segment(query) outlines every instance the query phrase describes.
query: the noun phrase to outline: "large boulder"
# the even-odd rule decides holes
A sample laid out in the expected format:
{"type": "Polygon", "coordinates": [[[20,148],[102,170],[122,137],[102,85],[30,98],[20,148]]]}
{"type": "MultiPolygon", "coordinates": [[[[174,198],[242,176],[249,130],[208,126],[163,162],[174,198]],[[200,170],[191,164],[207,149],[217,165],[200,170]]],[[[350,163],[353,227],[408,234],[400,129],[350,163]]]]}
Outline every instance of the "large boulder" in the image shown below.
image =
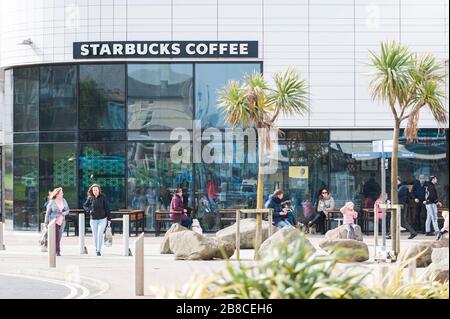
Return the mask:
{"type": "Polygon", "coordinates": [[[422,242],[410,248],[407,253],[407,259],[416,258],[416,267],[425,267],[429,266],[432,262],[432,251],[436,248],[448,247],[448,239],[443,239],[439,241],[428,241],[422,242]]]}
{"type": "MultiPolygon", "coordinates": [[[[240,249],[250,249],[254,248],[254,244],[256,232],[256,219],[252,218],[247,219],[242,219],[240,222],[240,249]]],[[[216,237],[224,240],[231,243],[235,243],[236,239],[236,224],[234,224],[221,230],[216,233],[216,237]]],[[[262,241],[265,241],[269,236],[269,226],[272,227],[272,233],[274,233],[279,229],[271,224],[270,226],[268,221],[262,221],[262,241]]]]}
{"type": "Polygon", "coordinates": [[[171,233],[169,236],[170,249],[174,254],[176,260],[210,260],[216,258],[224,258],[222,251],[223,250],[227,258],[231,257],[235,251],[235,244],[216,238],[205,236],[189,230],[171,233]]]}
{"type": "MultiPolygon", "coordinates": [[[[330,230],[325,234],[325,240],[347,239],[347,230],[345,226],[346,225],[342,225],[338,227],[330,230]]],[[[354,240],[363,241],[363,236],[360,225],[356,225],[354,231],[354,240]]]]}
{"type": "Polygon", "coordinates": [[[329,252],[341,252],[345,254],[349,254],[349,255],[340,259],[341,262],[361,262],[369,260],[369,253],[368,246],[364,242],[352,239],[337,239],[335,240],[326,240],[322,242],[319,246],[323,249],[329,252]]]}
{"type": "Polygon", "coordinates": [[[185,227],[180,224],[176,223],[174,223],[165,234],[160,246],[160,253],[163,254],[171,254],[173,253],[170,248],[169,236],[173,233],[187,230],[189,229],[185,227]]]}
{"type": "Polygon", "coordinates": [[[430,280],[434,280],[443,283],[447,282],[449,279],[449,251],[448,247],[443,247],[441,248],[433,248],[432,250],[431,257],[432,263],[428,266],[427,271],[428,277],[430,280]]]}
{"type": "MultiPolygon", "coordinates": [[[[279,244],[283,242],[288,242],[289,246],[294,245],[301,239],[301,236],[304,236],[302,232],[299,229],[291,227],[286,227],[279,230],[273,234],[262,243],[259,252],[261,258],[265,258],[269,256],[272,250],[276,248],[279,244]]],[[[317,251],[305,236],[304,241],[305,246],[307,246],[312,249],[312,253],[313,252],[317,251]]]]}

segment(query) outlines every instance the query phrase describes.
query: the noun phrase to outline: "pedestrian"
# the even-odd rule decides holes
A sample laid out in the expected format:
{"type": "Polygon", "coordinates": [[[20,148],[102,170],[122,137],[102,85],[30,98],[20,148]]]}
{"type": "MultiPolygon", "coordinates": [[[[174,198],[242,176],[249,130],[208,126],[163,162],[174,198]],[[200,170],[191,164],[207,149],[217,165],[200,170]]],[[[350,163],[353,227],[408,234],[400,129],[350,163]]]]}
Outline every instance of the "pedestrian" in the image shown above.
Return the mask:
{"type": "Polygon", "coordinates": [[[347,239],[353,239],[354,237],[354,233],[356,226],[356,224],[354,224],[354,219],[356,219],[358,215],[358,214],[354,209],[354,203],[352,202],[346,202],[344,206],[340,209],[340,211],[343,215],[343,224],[344,224],[347,231],[347,239]]]}
{"type": "Polygon", "coordinates": [[[415,203],[415,219],[417,222],[416,229],[423,232],[425,229],[424,227],[427,214],[426,207],[424,203],[427,184],[425,180],[425,174],[419,174],[419,180],[416,180],[413,186],[412,193],[413,198],[415,203]]]}
{"type": "Polygon", "coordinates": [[[282,207],[282,201],[284,193],[281,189],[277,189],[269,197],[265,204],[265,208],[269,208],[273,209],[273,224],[277,227],[281,228],[286,227],[293,227],[296,226],[292,224],[292,219],[291,221],[288,215],[292,213],[288,207],[282,207]]]}
{"type": "Polygon", "coordinates": [[[67,202],[64,198],[63,188],[59,187],[53,190],[49,196],[50,200],[46,206],[46,211],[44,223],[46,228],[51,221],[55,220],[56,232],[56,255],[59,256],[61,255],[61,247],[60,243],[65,226],[65,217],[69,212],[69,207],[67,202]]]}
{"type": "Polygon", "coordinates": [[[439,232],[437,238],[437,240],[440,240],[444,235],[444,234],[449,232],[449,211],[444,211],[443,210],[442,215],[444,219],[444,223],[443,227],[439,232]]]}
{"type": "Polygon", "coordinates": [[[326,234],[325,223],[329,211],[335,209],[335,203],[333,198],[328,190],[325,188],[321,190],[317,207],[317,211],[309,222],[307,227],[311,227],[314,223],[318,225],[322,232],[322,234],[326,234]]]}
{"type": "Polygon", "coordinates": [[[84,210],[89,214],[90,218],[90,226],[92,230],[95,249],[96,249],[96,255],[101,257],[101,252],[103,241],[103,236],[107,223],[109,226],[111,222],[111,218],[108,200],[105,194],[102,193],[101,188],[98,184],[92,184],[89,188],[87,194],[88,197],[86,201],[83,206],[84,210]]]}
{"type": "Polygon", "coordinates": [[[181,218],[181,225],[188,228],[192,225],[192,220],[187,214],[187,209],[183,207],[183,190],[181,187],[177,187],[173,195],[172,199],[170,203],[170,218],[175,221],[180,221],[181,218]]]}
{"type": "Polygon", "coordinates": [[[437,206],[442,206],[442,204],[440,203],[435,185],[436,185],[438,181],[436,176],[431,176],[430,181],[426,187],[426,192],[425,199],[423,203],[426,207],[427,214],[427,218],[425,224],[426,236],[430,236],[437,235],[439,232],[437,217],[437,206]],[[431,233],[431,223],[433,226],[435,233],[431,233]]]}
{"type": "Polygon", "coordinates": [[[401,206],[402,204],[401,213],[401,226],[405,228],[409,233],[410,231],[410,237],[409,235],[408,239],[412,239],[417,236],[417,232],[415,230],[411,225],[408,220],[407,213],[409,206],[409,190],[405,183],[401,183],[401,178],[399,176],[397,180],[398,192],[398,202],[401,206]]]}

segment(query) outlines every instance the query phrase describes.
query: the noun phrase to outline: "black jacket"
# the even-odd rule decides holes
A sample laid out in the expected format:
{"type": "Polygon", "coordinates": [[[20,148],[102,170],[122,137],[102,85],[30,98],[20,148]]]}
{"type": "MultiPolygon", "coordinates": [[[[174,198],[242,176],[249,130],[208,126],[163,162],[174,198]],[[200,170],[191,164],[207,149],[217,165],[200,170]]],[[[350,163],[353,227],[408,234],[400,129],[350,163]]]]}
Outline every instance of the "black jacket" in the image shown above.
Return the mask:
{"type": "Polygon", "coordinates": [[[426,193],[427,195],[426,200],[427,204],[434,204],[438,202],[438,196],[436,188],[434,184],[433,183],[429,183],[426,188],[426,193]]]}
{"type": "Polygon", "coordinates": [[[86,212],[89,213],[91,218],[96,220],[101,219],[107,218],[107,220],[111,220],[110,211],[108,201],[105,195],[101,194],[97,197],[93,196],[88,198],[84,204],[83,207],[86,212]]]}
{"type": "Polygon", "coordinates": [[[427,181],[426,183],[425,181],[423,185],[420,184],[420,181],[417,181],[416,179],[416,183],[415,181],[412,191],[414,199],[419,199],[420,202],[422,202],[425,200],[425,196],[426,188],[428,185],[427,181]]]}
{"type": "Polygon", "coordinates": [[[398,200],[399,204],[408,205],[409,203],[409,190],[407,186],[403,184],[400,184],[398,188],[398,200]]]}
{"type": "Polygon", "coordinates": [[[275,224],[287,217],[287,215],[281,216],[280,213],[282,210],[282,206],[281,204],[282,200],[272,194],[273,195],[270,195],[268,200],[267,200],[265,204],[265,208],[272,208],[273,210],[273,221],[275,224]]]}

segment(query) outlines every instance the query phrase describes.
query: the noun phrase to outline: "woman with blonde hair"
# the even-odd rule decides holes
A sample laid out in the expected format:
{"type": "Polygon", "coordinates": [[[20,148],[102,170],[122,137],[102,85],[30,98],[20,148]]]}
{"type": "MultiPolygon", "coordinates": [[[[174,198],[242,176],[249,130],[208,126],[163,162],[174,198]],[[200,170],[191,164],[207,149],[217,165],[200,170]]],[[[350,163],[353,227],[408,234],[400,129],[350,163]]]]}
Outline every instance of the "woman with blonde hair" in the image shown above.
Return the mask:
{"type": "Polygon", "coordinates": [[[94,244],[96,251],[97,256],[101,256],[101,250],[103,242],[103,236],[106,226],[111,223],[110,211],[108,201],[105,195],[101,191],[101,187],[97,184],[92,184],[89,188],[87,194],[88,198],[87,199],[83,206],[84,210],[89,214],[90,218],[90,225],[93,234],[94,244]]]}
{"type": "Polygon", "coordinates": [[[60,243],[65,226],[65,216],[69,214],[69,207],[67,201],[63,198],[64,193],[62,188],[58,187],[53,190],[49,196],[49,201],[46,207],[45,221],[44,222],[46,228],[50,222],[56,219],[55,226],[56,224],[56,255],[60,257],[60,243]]]}

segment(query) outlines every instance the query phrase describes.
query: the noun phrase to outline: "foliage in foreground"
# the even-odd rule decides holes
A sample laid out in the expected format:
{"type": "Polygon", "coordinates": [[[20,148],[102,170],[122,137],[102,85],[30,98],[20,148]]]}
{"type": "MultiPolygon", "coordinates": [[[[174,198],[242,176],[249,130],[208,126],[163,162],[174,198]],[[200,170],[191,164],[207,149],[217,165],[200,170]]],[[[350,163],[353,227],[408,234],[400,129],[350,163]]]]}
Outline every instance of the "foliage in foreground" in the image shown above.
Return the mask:
{"type": "Polygon", "coordinates": [[[345,264],[344,270],[339,269],[338,263],[348,257],[348,253],[338,251],[328,255],[318,255],[308,246],[304,244],[306,240],[303,235],[300,240],[290,244],[282,243],[272,251],[269,257],[262,260],[255,264],[248,265],[241,263],[235,268],[229,261],[225,272],[204,276],[196,275],[185,285],[180,289],[165,290],[153,289],[158,298],[210,299],[215,298],[254,299],[327,299],[333,298],[352,299],[374,299],[387,298],[406,299],[413,298],[424,299],[449,299],[449,293],[448,282],[443,284],[438,282],[428,280],[424,277],[408,283],[404,276],[409,260],[401,260],[390,270],[385,278],[385,284],[378,280],[367,280],[363,283],[369,274],[369,270],[365,273],[355,271],[354,265],[345,264]]]}

